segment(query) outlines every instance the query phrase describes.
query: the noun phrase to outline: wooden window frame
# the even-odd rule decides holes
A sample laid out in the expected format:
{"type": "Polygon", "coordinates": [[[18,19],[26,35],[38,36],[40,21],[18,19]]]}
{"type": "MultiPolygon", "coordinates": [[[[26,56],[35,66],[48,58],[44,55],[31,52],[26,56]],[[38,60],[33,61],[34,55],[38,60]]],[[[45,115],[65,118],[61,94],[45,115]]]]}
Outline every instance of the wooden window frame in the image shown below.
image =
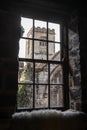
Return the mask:
{"type": "MultiPolygon", "coordinates": [[[[64,106],[62,107],[50,107],[50,84],[51,86],[50,82],[50,78],[48,81],[48,85],[47,83],[48,87],[48,107],[44,108],[40,107],[42,108],[36,108],[35,105],[35,84],[36,86],[35,79],[35,72],[33,75],[34,79],[33,82],[32,86],[33,84],[33,107],[31,108],[18,108],[17,106],[17,111],[25,110],[29,110],[29,111],[33,110],[42,109],[51,109],[66,110],[69,106],[69,98],[68,91],[69,93],[68,86],[68,38],[67,33],[68,35],[67,27],[66,27],[62,24],[60,24],[60,34],[61,40],[60,42],[54,41],[52,41],[48,40],[48,24],[50,21],[49,22],[47,21],[46,20],[47,24],[47,40],[42,39],[38,39],[34,38],[34,27],[33,30],[33,36],[32,38],[22,37],[20,38],[23,39],[28,40],[32,40],[33,48],[32,52],[33,51],[34,53],[34,41],[36,40],[40,42],[40,41],[45,42],[47,42],[47,60],[35,59],[34,58],[34,54],[33,52],[32,59],[24,58],[18,58],[19,63],[20,61],[23,62],[32,62],[34,66],[34,73],[35,71],[35,65],[36,61],[38,63],[47,63],[48,65],[48,77],[50,77],[50,70],[49,68],[50,64],[58,64],[62,65],[63,71],[63,84],[59,84],[63,86],[63,90],[64,106]],[[57,43],[61,45],[61,60],[59,61],[52,61],[48,59],[48,42],[57,43]]],[[[33,20],[33,28],[35,24],[34,22],[34,18],[33,20]]],[[[22,83],[25,84],[26,86],[26,83],[22,83]]],[[[36,84],[39,85],[41,84],[36,84]]],[[[20,84],[19,82],[18,84],[20,84]]]]}

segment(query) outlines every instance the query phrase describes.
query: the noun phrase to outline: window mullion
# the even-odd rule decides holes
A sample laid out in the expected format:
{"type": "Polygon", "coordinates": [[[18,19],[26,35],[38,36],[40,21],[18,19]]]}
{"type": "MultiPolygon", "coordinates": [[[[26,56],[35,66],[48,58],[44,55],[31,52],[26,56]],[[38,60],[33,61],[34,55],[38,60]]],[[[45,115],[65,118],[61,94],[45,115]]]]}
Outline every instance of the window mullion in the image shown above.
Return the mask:
{"type": "MultiPolygon", "coordinates": [[[[50,63],[48,63],[48,107],[50,110],[50,63]]],[[[48,53],[48,32],[49,34],[48,30],[49,32],[48,25],[48,21],[47,23],[47,62],[49,60],[48,57],[49,59],[48,55],[49,51],[48,53]]]]}
{"type": "Polygon", "coordinates": [[[47,23],[47,62],[48,60],[48,21],[47,23]]]}
{"type": "MultiPolygon", "coordinates": [[[[35,62],[33,62],[33,108],[35,108],[35,62]]],[[[35,22],[33,18],[33,30],[32,39],[33,37],[32,46],[33,46],[32,49],[32,59],[34,59],[34,34],[35,30],[34,26],[35,22]]]]}
{"type": "Polygon", "coordinates": [[[32,44],[33,48],[32,46],[32,59],[34,59],[34,34],[35,30],[34,23],[35,25],[34,20],[33,18],[33,29],[32,40],[33,38],[32,44]]]}
{"type": "Polygon", "coordinates": [[[35,108],[35,61],[33,64],[33,108],[35,108]]]}
{"type": "Polygon", "coordinates": [[[50,110],[50,64],[48,64],[48,107],[50,110]]]}

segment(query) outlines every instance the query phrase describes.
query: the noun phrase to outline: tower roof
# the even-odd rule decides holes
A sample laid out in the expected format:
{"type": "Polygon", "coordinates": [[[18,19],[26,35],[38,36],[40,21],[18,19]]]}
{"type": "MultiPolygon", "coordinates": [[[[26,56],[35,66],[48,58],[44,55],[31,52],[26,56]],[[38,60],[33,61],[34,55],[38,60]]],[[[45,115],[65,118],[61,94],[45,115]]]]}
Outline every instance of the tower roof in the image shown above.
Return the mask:
{"type": "MultiPolygon", "coordinates": [[[[35,32],[46,33],[47,31],[47,29],[44,27],[42,27],[42,28],[38,26],[39,27],[35,27],[34,30],[35,32]]],[[[50,34],[56,35],[55,34],[55,29],[52,29],[48,28],[48,32],[50,34]]],[[[33,26],[29,31],[27,35],[30,36],[28,35],[32,34],[33,30],[33,26]]]]}

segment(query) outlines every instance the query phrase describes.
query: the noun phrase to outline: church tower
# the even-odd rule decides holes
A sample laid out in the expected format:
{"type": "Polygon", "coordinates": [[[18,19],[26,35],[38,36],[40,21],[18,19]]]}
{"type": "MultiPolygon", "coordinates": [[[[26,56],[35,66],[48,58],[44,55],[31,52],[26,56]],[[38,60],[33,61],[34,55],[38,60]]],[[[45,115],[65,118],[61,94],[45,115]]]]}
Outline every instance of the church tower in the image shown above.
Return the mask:
{"type": "Polygon", "coordinates": [[[53,29],[48,29],[48,37],[47,34],[47,29],[43,27],[44,28],[37,27],[35,28],[34,29],[34,36],[33,35],[33,28],[31,28],[27,34],[27,36],[29,39],[28,41],[27,39],[26,46],[26,51],[25,53],[27,54],[25,54],[27,58],[32,58],[34,57],[34,59],[42,59],[46,60],[47,56],[47,43],[48,45],[48,54],[50,59],[52,58],[55,53],[55,44],[52,42],[49,41],[55,41],[55,30],[53,29]],[[47,41],[47,36],[49,39],[48,43],[47,41]],[[34,37],[34,42],[33,40],[30,39],[34,37]],[[33,54],[32,52],[34,51],[34,56],[31,54],[33,54]],[[33,43],[34,45],[34,49],[33,48],[33,43]]]}

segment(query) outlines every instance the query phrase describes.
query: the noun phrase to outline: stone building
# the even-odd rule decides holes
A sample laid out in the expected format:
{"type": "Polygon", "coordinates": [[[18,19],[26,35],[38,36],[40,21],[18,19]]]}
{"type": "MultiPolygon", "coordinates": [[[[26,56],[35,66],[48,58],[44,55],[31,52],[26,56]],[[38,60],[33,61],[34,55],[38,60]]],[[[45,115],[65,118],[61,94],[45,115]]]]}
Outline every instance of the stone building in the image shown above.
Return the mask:
{"type": "MultiPolygon", "coordinates": [[[[45,61],[46,57],[46,52],[47,54],[46,49],[46,44],[47,44],[45,40],[47,40],[47,29],[43,27],[44,28],[37,27],[35,28],[34,29],[34,38],[37,39],[34,43],[34,59],[44,59],[45,61]],[[38,39],[40,39],[44,41],[38,41],[38,39]]],[[[32,40],[28,40],[26,44],[26,54],[25,54],[27,58],[31,58],[32,56],[32,40]]],[[[49,58],[51,59],[55,53],[55,45],[52,43],[51,42],[48,52],[49,50],[49,58]]],[[[48,36],[50,40],[51,41],[55,41],[55,30],[53,29],[49,29],[48,32],[48,36]]],[[[29,38],[32,38],[33,36],[33,32],[32,34],[33,28],[31,28],[27,34],[28,39],[29,38]]]]}

